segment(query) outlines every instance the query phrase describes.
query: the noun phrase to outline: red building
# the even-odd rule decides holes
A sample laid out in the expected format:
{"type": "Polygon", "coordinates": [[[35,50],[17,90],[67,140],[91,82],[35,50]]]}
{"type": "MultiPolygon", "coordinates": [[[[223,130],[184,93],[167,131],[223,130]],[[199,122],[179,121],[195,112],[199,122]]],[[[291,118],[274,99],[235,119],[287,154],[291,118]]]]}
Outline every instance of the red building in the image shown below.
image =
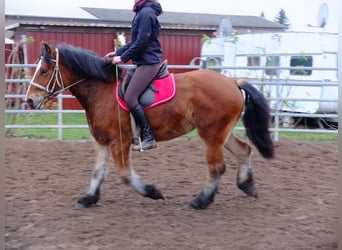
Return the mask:
{"type": "MultiPolygon", "coordinates": [[[[83,8],[84,10],[93,15],[96,19],[76,19],[36,17],[12,15],[5,15],[6,29],[6,36],[17,42],[24,40],[31,41],[20,45],[27,47],[24,50],[25,62],[30,63],[36,63],[38,59],[40,51],[40,45],[39,41],[43,40],[52,45],[57,45],[61,43],[69,44],[94,51],[100,55],[104,55],[113,49],[114,45],[114,41],[119,33],[125,33],[126,41],[130,41],[130,28],[133,15],[132,11],[128,10],[107,9],[95,8],[83,8]]],[[[205,34],[210,37],[216,33],[220,22],[223,18],[229,18],[235,32],[240,33],[269,30],[273,32],[283,30],[285,26],[271,22],[259,17],[243,16],[230,16],[207,14],[182,13],[166,12],[159,17],[162,26],[161,39],[164,59],[168,60],[169,65],[188,65],[192,59],[200,55],[201,47],[201,40],[205,34]]],[[[64,99],[64,104],[65,108],[79,109],[80,107],[76,100],[64,99]]],[[[176,73],[185,70],[173,70],[169,70],[176,73]]]]}

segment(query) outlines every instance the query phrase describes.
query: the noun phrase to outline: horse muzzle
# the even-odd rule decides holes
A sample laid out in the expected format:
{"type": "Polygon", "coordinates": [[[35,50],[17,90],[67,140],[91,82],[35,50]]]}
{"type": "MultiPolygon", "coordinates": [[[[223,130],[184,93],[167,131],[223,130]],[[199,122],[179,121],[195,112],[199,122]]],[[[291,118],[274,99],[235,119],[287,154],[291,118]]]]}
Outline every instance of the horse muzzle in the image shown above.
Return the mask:
{"type": "Polygon", "coordinates": [[[44,100],[45,100],[44,96],[40,95],[33,95],[35,96],[27,97],[26,96],[25,101],[31,109],[42,109],[44,105],[44,100]]]}

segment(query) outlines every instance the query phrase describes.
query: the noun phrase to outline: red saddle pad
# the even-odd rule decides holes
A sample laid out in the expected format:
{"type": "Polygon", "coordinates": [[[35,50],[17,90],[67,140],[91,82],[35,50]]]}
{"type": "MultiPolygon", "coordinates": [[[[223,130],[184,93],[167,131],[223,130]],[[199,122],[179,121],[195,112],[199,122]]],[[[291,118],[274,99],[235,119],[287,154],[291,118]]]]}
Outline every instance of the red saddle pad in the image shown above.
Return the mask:
{"type": "MultiPolygon", "coordinates": [[[[176,92],[176,87],[175,82],[174,75],[175,74],[171,73],[166,77],[161,79],[156,79],[154,82],[154,87],[157,91],[155,94],[155,98],[154,102],[150,105],[146,107],[143,108],[145,109],[149,109],[161,104],[170,100],[175,96],[176,92]]],[[[120,88],[121,81],[116,85],[115,92],[115,96],[121,108],[127,111],[129,111],[129,109],[127,105],[123,99],[119,96],[118,92],[119,86],[120,88]]]]}

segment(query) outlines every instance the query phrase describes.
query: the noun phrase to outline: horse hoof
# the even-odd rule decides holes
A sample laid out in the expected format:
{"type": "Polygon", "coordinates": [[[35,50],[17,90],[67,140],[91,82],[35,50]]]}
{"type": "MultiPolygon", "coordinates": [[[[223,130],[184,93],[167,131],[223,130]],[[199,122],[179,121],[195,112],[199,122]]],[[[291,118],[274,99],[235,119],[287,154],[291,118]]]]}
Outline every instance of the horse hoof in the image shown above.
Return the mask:
{"type": "Polygon", "coordinates": [[[74,208],[75,209],[82,209],[87,208],[84,204],[78,203],[77,203],[74,208]]]}
{"type": "Polygon", "coordinates": [[[155,200],[160,199],[164,199],[164,198],[160,190],[156,188],[152,185],[146,185],[145,188],[145,194],[146,192],[145,196],[151,198],[155,200]]]}
{"type": "Polygon", "coordinates": [[[197,198],[195,199],[194,199],[190,202],[189,206],[191,206],[189,207],[197,210],[206,208],[203,206],[204,205],[200,203],[197,198]]]}
{"type": "Polygon", "coordinates": [[[258,194],[254,185],[252,185],[254,186],[250,188],[252,189],[248,192],[250,193],[247,193],[247,196],[249,196],[253,197],[258,198],[258,194]]]}
{"type": "Polygon", "coordinates": [[[238,188],[244,192],[247,196],[249,196],[253,197],[258,198],[258,196],[255,185],[253,184],[255,183],[248,182],[244,182],[246,183],[238,184],[238,188]]]}
{"type": "Polygon", "coordinates": [[[248,171],[248,175],[246,180],[242,182],[239,181],[239,175],[237,178],[237,184],[238,188],[244,192],[247,196],[249,196],[253,197],[258,198],[258,195],[256,189],[252,171],[248,171]]]}
{"type": "Polygon", "coordinates": [[[191,201],[189,205],[191,209],[192,208],[198,210],[202,209],[206,209],[209,205],[209,204],[202,203],[200,202],[196,199],[195,199],[191,201]]]}
{"type": "Polygon", "coordinates": [[[86,195],[80,198],[78,201],[76,206],[78,206],[80,208],[88,208],[97,203],[99,199],[99,192],[95,192],[97,193],[94,195],[86,195]]]}
{"type": "Polygon", "coordinates": [[[200,195],[191,201],[189,205],[192,208],[197,210],[202,209],[206,209],[212,202],[213,204],[214,198],[214,194],[205,199],[200,195]]]}

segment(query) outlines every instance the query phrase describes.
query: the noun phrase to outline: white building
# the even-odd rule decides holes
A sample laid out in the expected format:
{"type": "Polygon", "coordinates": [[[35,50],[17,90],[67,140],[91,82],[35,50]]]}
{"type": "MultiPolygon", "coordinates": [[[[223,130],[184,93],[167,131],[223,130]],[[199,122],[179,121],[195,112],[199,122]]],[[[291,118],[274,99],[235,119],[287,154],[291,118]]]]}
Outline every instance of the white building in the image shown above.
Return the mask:
{"type": "MultiPolygon", "coordinates": [[[[338,86],[327,86],[337,82],[338,76],[337,70],[322,70],[328,68],[337,69],[338,55],[338,35],[330,33],[296,32],[284,32],[282,33],[257,33],[213,38],[203,43],[201,53],[201,59],[207,61],[208,65],[214,66],[233,67],[230,69],[222,69],[222,73],[231,77],[242,78],[246,78],[253,82],[273,82],[273,85],[269,85],[261,86],[263,93],[269,97],[278,98],[328,99],[333,102],[317,102],[307,101],[283,102],[281,109],[287,111],[309,113],[316,113],[320,112],[331,113],[337,113],[338,86]],[[322,85],[320,86],[299,86],[310,83],[322,85]],[[299,67],[310,67],[308,70],[299,67]],[[280,82],[278,86],[274,83],[280,82]],[[269,65],[271,68],[264,68],[269,65]],[[312,67],[316,69],[309,69],[312,67]]],[[[271,102],[272,106],[277,102],[271,102]]]]}

